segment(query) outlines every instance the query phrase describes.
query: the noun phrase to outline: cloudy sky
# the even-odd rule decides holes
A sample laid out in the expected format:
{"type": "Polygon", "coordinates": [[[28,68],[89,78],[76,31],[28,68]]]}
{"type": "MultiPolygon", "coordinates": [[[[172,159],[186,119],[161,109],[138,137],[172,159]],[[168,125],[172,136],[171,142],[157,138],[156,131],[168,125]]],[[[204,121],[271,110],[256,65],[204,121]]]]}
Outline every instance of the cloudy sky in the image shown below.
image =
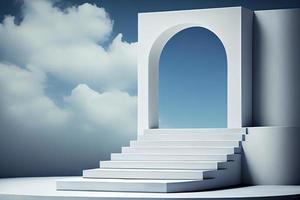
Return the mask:
{"type": "MultiPolygon", "coordinates": [[[[109,159],[109,152],[118,152],[120,147],[136,137],[137,89],[137,13],[142,12],[181,9],[217,7],[242,5],[252,9],[264,9],[294,7],[299,7],[299,1],[274,1],[260,0],[248,1],[164,0],[68,0],[64,1],[36,0],[5,0],[0,2],[0,137],[0,155],[3,159],[0,168],[0,176],[78,174],[82,169],[97,166],[99,159],[109,159]]],[[[162,127],[224,127],[226,123],[226,55],[223,47],[217,37],[207,30],[198,28],[187,30],[175,36],[166,46],[161,57],[160,80],[160,121],[162,127]],[[183,81],[178,81],[179,76],[183,81]]]]}
{"type": "Polygon", "coordinates": [[[92,131],[99,128],[124,130],[125,134],[134,130],[136,118],[136,96],[128,93],[136,84],[136,44],[124,42],[121,32],[107,44],[103,45],[109,38],[113,28],[113,23],[105,9],[87,3],[62,9],[53,6],[51,1],[25,1],[22,10],[22,20],[19,24],[15,23],[16,19],[12,16],[5,17],[0,27],[0,39],[1,63],[0,67],[1,107],[1,115],[9,119],[13,119],[16,123],[24,125],[27,129],[46,129],[75,126],[77,130],[92,131]],[[118,126],[113,125],[118,122],[118,126]]]}
{"type": "Polygon", "coordinates": [[[63,7],[56,6],[54,2],[41,0],[31,1],[27,0],[21,3],[19,19],[14,16],[5,16],[0,26],[0,89],[1,93],[0,100],[0,111],[2,130],[8,130],[13,133],[15,126],[23,135],[30,134],[58,134],[73,133],[75,138],[77,134],[113,134],[132,135],[136,130],[137,99],[136,94],[136,42],[126,42],[121,33],[112,36],[114,22],[104,8],[88,3],[63,7]]]}

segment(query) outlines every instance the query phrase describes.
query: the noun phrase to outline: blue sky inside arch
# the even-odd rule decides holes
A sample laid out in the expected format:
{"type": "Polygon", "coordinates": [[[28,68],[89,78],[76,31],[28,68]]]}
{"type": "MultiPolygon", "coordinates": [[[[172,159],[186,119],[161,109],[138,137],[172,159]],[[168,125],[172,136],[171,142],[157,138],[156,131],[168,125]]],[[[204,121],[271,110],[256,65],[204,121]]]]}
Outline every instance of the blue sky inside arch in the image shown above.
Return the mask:
{"type": "Polygon", "coordinates": [[[193,27],[179,32],[170,39],[165,46],[160,57],[159,74],[159,113],[160,127],[165,128],[196,128],[223,127],[227,127],[227,64],[226,53],[223,44],[215,34],[205,28],[193,27]]]}

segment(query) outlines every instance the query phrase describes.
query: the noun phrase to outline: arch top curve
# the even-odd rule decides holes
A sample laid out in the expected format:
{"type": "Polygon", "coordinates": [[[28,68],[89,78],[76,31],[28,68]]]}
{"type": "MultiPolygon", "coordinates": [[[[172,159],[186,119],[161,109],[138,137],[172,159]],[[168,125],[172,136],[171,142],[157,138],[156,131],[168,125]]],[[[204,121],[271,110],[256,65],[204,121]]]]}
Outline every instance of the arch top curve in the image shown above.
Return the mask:
{"type": "Polygon", "coordinates": [[[215,30],[210,30],[209,28],[201,26],[201,24],[193,23],[184,23],[182,24],[178,24],[174,26],[166,28],[166,30],[162,32],[161,33],[156,39],[153,43],[150,50],[149,55],[149,60],[148,58],[149,64],[149,68],[152,69],[152,65],[154,67],[158,66],[157,64],[159,61],[160,56],[164,47],[170,39],[178,33],[186,29],[191,28],[201,28],[205,29],[215,35],[222,44],[226,53],[226,49],[222,40],[214,31],[215,30]]]}
{"type": "Polygon", "coordinates": [[[248,100],[243,102],[241,87],[248,91],[252,90],[249,82],[252,79],[246,78],[244,83],[242,77],[243,67],[251,70],[252,64],[252,47],[250,43],[246,43],[243,39],[247,38],[252,39],[251,31],[246,33],[243,29],[248,27],[252,28],[252,11],[239,7],[231,8],[205,9],[196,10],[174,11],[147,13],[139,14],[138,40],[138,133],[143,134],[143,129],[158,128],[158,80],[158,68],[160,55],[167,42],[177,33],[187,28],[196,27],[205,28],[217,36],[223,45],[227,56],[228,76],[228,97],[227,104],[228,116],[228,128],[237,128],[241,127],[252,118],[250,105],[252,105],[248,94],[247,98],[248,100]],[[244,20],[247,26],[242,26],[244,20]],[[243,63],[243,56],[247,61],[243,63]]]}

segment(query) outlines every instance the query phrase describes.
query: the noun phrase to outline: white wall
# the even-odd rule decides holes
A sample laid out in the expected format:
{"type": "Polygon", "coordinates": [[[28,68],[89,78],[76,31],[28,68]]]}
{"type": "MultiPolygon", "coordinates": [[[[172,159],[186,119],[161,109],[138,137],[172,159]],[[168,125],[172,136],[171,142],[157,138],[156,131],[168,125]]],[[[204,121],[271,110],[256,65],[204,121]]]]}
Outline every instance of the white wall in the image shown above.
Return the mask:
{"type": "Polygon", "coordinates": [[[300,126],[300,9],[283,9],[279,10],[255,11],[254,22],[254,38],[253,61],[253,121],[255,126],[300,126]]]}
{"type": "Polygon", "coordinates": [[[253,11],[252,11],[242,8],[243,9],[242,16],[242,27],[241,25],[242,32],[241,36],[242,41],[241,45],[242,45],[241,57],[242,67],[242,110],[242,126],[244,127],[248,126],[252,126],[252,54],[253,22],[253,11]]]}
{"type": "Polygon", "coordinates": [[[253,86],[252,90],[253,104],[253,126],[274,126],[272,127],[256,127],[248,128],[248,133],[243,144],[244,153],[243,162],[243,183],[248,184],[300,184],[300,175],[299,171],[300,167],[300,64],[300,9],[284,9],[280,10],[266,10],[254,12],[253,35],[253,86]]]}
{"type": "Polygon", "coordinates": [[[247,128],[248,133],[245,138],[243,145],[244,156],[242,162],[243,183],[253,185],[260,184],[278,184],[282,185],[295,184],[300,184],[300,175],[299,171],[300,167],[300,144],[299,146],[300,138],[300,127],[254,127],[250,128],[247,128]]]}
{"type": "Polygon", "coordinates": [[[158,69],[160,55],[164,46],[170,38],[180,31],[192,27],[201,27],[206,28],[214,33],[220,39],[224,46],[227,55],[228,81],[228,88],[227,123],[229,128],[239,128],[243,126],[251,124],[252,100],[251,93],[251,44],[251,36],[252,18],[253,12],[249,10],[239,7],[231,8],[203,9],[194,10],[172,11],[163,12],[143,13],[139,13],[138,36],[138,97],[138,134],[142,134],[144,129],[155,128],[159,128],[158,120],[159,116],[158,109],[158,69]]]}

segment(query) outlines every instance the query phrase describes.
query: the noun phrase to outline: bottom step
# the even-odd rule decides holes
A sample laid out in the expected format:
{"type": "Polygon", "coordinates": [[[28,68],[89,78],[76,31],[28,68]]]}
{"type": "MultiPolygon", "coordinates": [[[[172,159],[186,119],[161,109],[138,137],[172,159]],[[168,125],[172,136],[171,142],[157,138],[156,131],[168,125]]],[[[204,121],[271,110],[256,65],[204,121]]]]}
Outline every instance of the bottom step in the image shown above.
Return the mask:
{"type": "Polygon", "coordinates": [[[77,177],[73,178],[69,178],[65,179],[57,180],[56,184],[57,190],[67,190],[90,191],[115,191],[128,192],[132,191],[139,192],[158,192],[163,193],[172,192],[195,191],[199,189],[199,185],[203,184],[203,181],[195,180],[149,180],[127,179],[92,179],[77,177]]]}

